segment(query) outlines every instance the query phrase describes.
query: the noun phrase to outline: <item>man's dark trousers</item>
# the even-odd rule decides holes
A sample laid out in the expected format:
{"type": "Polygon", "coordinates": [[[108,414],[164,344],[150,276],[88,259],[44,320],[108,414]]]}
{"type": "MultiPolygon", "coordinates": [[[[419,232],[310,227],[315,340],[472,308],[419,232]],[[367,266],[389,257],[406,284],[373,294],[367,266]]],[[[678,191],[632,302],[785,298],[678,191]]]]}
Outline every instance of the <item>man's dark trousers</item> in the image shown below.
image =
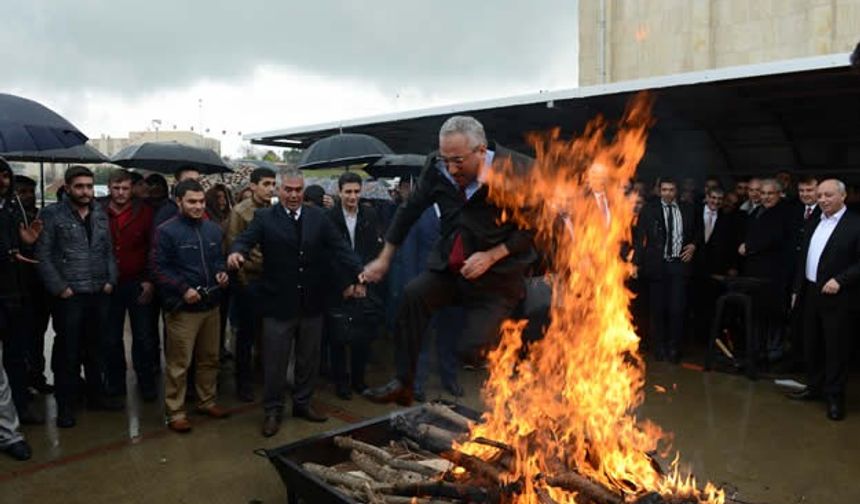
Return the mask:
{"type": "Polygon", "coordinates": [[[511,313],[522,296],[522,285],[517,289],[497,289],[478,288],[460,275],[449,272],[425,271],[415,278],[406,286],[397,319],[395,332],[397,377],[405,385],[412,386],[419,356],[428,325],[434,314],[445,306],[462,305],[465,311],[463,335],[458,344],[458,352],[467,358],[472,357],[484,347],[498,338],[500,325],[511,313]]]}
{"type": "Polygon", "coordinates": [[[87,395],[88,400],[99,400],[105,394],[104,381],[103,350],[100,346],[104,340],[103,334],[106,329],[110,301],[108,295],[99,294],[76,294],[67,299],[57,299],[54,312],[57,319],[57,341],[55,345],[56,359],[52,359],[55,369],[55,396],[60,414],[72,412],[77,401],[80,371],[82,360],[86,375],[87,395]]]}
{"type": "Polygon", "coordinates": [[[157,394],[155,377],[159,368],[158,341],[157,329],[153,324],[155,308],[154,301],[141,305],[137,300],[141,293],[140,281],[126,281],[119,284],[111,297],[108,327],[104,334],[106,339],[103,345],[105,353],[105,382],[107,396],[118,396],[126,394],[126,363],[124,343],[124,332],[126,312],[128,313],[132,335],[132,361],[141,393],[146,396],[153,396],[157,394]]]}
{"type": "Polygon", "coordinates": [[[235,285],[235,306],[238,318],[236,333],[235,370],[237,387],[240,391],[243,387],[252,387],[253,381],[253,348],[257,335],[261,328],[261,320],[257,304],[258,285],[253,282],[246,286],[235,285]]]}
{"type": "Polygon", "coordinates": [[[803,303],[803,323],[804,345],[809,389],[815,393],[822,394],[830,399],[843,400],[852,355],[854,335],[858,318],[855,307],[833,302],[832,297],[821,293],[814,283],[806,282],[803,303]]]}
{"type": "Polygon", "coordinates": [[[650,279],[649,291],[650,307],[650,336],[654,344],[654,352],[657,357],[664,357],[675,358],[681,350],[681,345],[685,313],[685,294],[687,279],[685,275],[685,264],[678,259],[663,260],[660,277],[650,279]]]}
{"type": "Polygon", "coordinates": [[[29,403],[31,398],[27,388],[28,381],[27,370],[28,339],[29,335],[27,323],[29,322],[25,317],[25,310],[17,303],[11,303],[0,300],[0,332],[4,343],[3,366],[6,370],[14,404],[19,412],[23,412],[29,403]]]}

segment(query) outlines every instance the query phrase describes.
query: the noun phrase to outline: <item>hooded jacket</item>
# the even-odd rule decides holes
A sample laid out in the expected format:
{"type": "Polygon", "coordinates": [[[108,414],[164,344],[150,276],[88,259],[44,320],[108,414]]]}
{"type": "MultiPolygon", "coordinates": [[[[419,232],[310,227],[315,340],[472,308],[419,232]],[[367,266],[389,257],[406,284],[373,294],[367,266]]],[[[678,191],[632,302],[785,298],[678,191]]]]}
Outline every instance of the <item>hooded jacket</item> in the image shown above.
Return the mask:
{"type": "Polygon", "coordinates": [[[5,160],[0,159],[0,173],[8,173],[10,177],[10,184],[8,188],[0,197],[0,301],[8,303],[18,303],[24,295],[23,288],[23,272],[21,266],[15,259],[15,254],[19,252],[21,247],[19,232],[19,227],[24,221],[23,207],[15,192],[14,177],[11,167],[5,160]]]}

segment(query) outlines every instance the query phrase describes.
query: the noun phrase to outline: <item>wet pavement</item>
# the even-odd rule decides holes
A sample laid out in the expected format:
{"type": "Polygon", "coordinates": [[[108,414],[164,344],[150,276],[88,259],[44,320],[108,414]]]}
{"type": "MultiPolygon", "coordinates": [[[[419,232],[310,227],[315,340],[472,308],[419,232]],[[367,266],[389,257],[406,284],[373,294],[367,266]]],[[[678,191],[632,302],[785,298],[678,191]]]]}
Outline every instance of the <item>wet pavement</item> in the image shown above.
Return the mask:
{"type": "MultiPolygon", "coordinates": [[[[287,417],[278,435],[264,439],[259,432],[262,416],[260,405],[237,402],[230,372],[222,372],[219,403],[232,409],[234,415],[222,421],[191,415],[194,431],[184,436],[165,429],[162,403],[142,404],[132,387],[125,412],[80,412],[74,429],[57,429],[50,417],[45,426],[26,426],[22,429],[33,448],[34,458],[24,464],[0,456],[0,503],[9,504],[40,502],[87,503],[264,503],[285,502],[285,489],[270,462],[254,453],[255,448],[272,448],[361,419],[385,414],[395,408],[376,405],[358,397],[346,402],[335,397],[331,385],[321,385],[314,406],[332,417],[326,424],[315,424],[287,417]]],[[[848,416],[844,422],[827,421],[823,404],[790,402],[770,380],[749,381],[742,376],[703,372],[695,365],[675,366],[665,362],[649,365],[646,401],[639,413],[674,433],[674,447],[682,453],[682,462],[702,477],[738,490],[737,498],[749,503],[792,504],[860,503],[860,381],[853,375],[848,400],[848,416]]],[[[473,408],[480,408],[479,388],[484,372],[462,371],[459,376],[467,392],[462,402],[473,408]]],[[[427,388],[428,398],[455,400],[432,379],[427,388]]],[[[388,378],[387,366],[375,365],[367,381],[378,384],[388,378]]],[[[387,364],[390,347],[381,341],[377,359],[387,364]]],[[[56,415],[52,396],[40,396],[51,416],[56,415]]]]}

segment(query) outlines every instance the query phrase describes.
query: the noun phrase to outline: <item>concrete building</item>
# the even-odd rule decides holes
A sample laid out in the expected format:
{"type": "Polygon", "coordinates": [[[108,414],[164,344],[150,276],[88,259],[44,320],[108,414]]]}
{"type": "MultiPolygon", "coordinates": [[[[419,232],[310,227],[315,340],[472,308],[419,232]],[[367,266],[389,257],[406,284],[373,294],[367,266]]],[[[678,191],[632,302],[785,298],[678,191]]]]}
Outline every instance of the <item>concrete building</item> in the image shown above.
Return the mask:
{"type": "Polygon", "coordinates": [[[838,53],[851,52],[860,37],[860,0],[579,0],[579,85],[586,86],[664,75],[838,53]]]}
{"type": "Polygon", "coordinates": [[[143,131],[129,132],[128,138],[114,138],[104,135],[100,138],[90,139],[88,143],[109,157],[129,145],[147,142],[166,142],[173,141],[197,147],[210,149],[221,155],[221,144],[219,140],[201,135],[193,131],[161,130],[153,131],[143,131]]]}

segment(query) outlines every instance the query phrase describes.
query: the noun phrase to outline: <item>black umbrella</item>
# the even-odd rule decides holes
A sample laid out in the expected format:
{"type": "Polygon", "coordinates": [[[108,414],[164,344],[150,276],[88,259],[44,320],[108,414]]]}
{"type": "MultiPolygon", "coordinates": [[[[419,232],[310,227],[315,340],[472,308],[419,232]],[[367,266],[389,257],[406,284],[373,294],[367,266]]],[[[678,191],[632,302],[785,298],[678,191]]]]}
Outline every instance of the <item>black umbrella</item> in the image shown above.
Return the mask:
{"type": "Polygon", "coordinates": [[[85,143],[76,146],[60,149],[53,149],[38,151],[19,151],[2,153],[2,156],[11,161],[34,162],[39,162],[40,166],[40,176],[41,206],[44,207],[45,189],[44,162],[57,163],[67,163],[88,164],[109,163],[110,159],[96,149],[85,143]]]}
{"type": "Polygon", "coordinates": [[[316,169],[364,164],[373,162],[385,155],[394,153],[385,143],[374,137],[362,134],[342,133],[319,140],[310,145],[303,153],[298,167],[302,169],[316,169]]]}
{"type": "Polygon", "coordinates": [[[374,178],[410,177],[415,178],[419,175],[426,161],[426,155],[410,154],[395,154],[383,156],[375,162],[365,167],[364,171],[374,178]]]}
{"type": "Polygon", "coordinates": [[[38,151],[71,147],[85,143],[89,139],[75,127],[65,119],[46,107],[34,101],[13,95],[0,93],[0,153],[19,151],[38,151]]]}
{"type": "Polygon", "coordinates": [[[232,172],[232,169],[223,162],[217,153],[209,149],[199,148],[175,142],[145,142],[145,143],[128,146],[120,151],[111,158],[111,162],[118,165],[163,173],[173,173],[178,169],[184,167],[190,167],[199,171],[203,174],[224,173],[232,172]]]}

